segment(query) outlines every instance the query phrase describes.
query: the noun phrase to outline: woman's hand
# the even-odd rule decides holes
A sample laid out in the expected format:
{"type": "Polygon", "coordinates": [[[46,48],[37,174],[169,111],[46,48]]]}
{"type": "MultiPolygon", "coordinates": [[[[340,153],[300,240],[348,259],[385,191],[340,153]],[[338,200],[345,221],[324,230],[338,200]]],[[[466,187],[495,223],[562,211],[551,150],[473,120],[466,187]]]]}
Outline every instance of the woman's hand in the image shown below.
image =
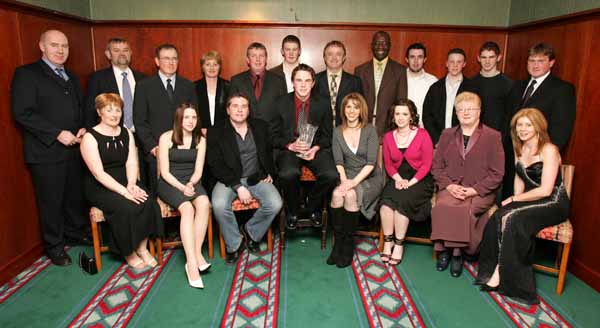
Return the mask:
{"type": "Polygon", "coordinates": [[[195,188],[193,183],[192,182],[188,182],[185,186],[183,192],[184,195],[190,197],[194,195],[195,193],[195,188]]]}
{"type": "Polygon", "coordinates": [[[513,202],[514,200],[513,201],[513,196],[511,196],[501,202],[501,205],[504,206],[513,202]]]}
{"type": "Polygon", "coordinates": [[[129,184],[127,187],[126,192],[123,193],[122,196],[131,201],[137,204],[139,204],[143,203],[147,200],[148,196],[146,192],[138,186],[134,184],[129,184]]]}
{"type": "Polygon", "coordinates": [[[409,186],[409,181],[405,179],[395,180],[395,188],[400,190],[403,189],[407,189],[409,186]]]}

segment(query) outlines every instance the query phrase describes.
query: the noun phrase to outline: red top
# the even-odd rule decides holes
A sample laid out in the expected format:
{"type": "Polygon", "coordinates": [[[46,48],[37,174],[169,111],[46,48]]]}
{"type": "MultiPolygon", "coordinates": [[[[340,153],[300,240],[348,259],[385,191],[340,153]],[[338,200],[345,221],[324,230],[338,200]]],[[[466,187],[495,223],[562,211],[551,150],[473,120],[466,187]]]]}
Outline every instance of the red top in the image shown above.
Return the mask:
{"type": "MultiPolygon", "coordinates": [[[[417,133],[403,154],[398,148],[393,135],[393,130],[386,133],[383,138],[383,158],[384,164],[387,174],[391,177],[395,174],[405,158],[409,165],[417,171],[414,176],[418,181],[422,180],[431,170],[433,157],[433,145],[430,137],[426,130],[422,128],[418,128],[417,133]]],[[[410,181],[411,177],[401,177],[410,181]]]]}

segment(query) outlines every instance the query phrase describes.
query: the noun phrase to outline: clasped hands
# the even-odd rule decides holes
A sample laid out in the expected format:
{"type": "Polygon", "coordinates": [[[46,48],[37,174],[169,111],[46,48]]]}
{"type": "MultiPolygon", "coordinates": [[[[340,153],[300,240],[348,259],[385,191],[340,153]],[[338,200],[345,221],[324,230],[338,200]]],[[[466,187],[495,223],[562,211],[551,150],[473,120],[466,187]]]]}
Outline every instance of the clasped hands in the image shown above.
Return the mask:
{"type": "Polygon", "coordinates": [[[123,194],[124,197],[129,200],[137,204],[140,204],[146,201],[148,197],[147,193],[145,191],[135,184],[128,184],[126,188],[126,190],[123,194]]]}
{"type": "Polygon", "coordinates": [[[341,195],[341,196],[345,196],[348,191],[352,189],[357,185],[354,181],[353,179],[343,179],[340,184],[337,188],[341,195]]]}
{"type": "Polygon", "coordinates": [[[451,184],[446,187],[446,190],[455,198],[460,200],[464,200],[467,198],[477,195],[477,191],[474,188],[470,187],[464,187],[460,185],[455,184],[451,184]]]}
{"type": "MultiPolygon", "coordinates": [[[[245,186],[241,185],[241,186],[237,188],[237,195],[239,199],[242,204],[247,205],[250,203],[253,197],[249,190],[245,186]]],[[[266,175],[268,176],[262,180],[261,181],[261,182],[268,183],[272,183],[273,181],[272,177],[270,175],[266,175]]]]}
{"type": "Polygon", "coordinates": [[[309,161],[313,160],[316,154],[319,149],[318,146],[313,146],[311,149],[310,145],[298,139],[297,139],[292,143],[288,144],[287,149],[293,152],[299,153],[303,159],[309,161]]]}
{"type": "Polygon", "coordinates": [[[59,134],[56,139],[61,143],[66,146],[72,146],[81,142],[83,136],[86,132],[86,128],[80,128],[75,136],[70,131],[66,130],[62,130],[59,134]]]}

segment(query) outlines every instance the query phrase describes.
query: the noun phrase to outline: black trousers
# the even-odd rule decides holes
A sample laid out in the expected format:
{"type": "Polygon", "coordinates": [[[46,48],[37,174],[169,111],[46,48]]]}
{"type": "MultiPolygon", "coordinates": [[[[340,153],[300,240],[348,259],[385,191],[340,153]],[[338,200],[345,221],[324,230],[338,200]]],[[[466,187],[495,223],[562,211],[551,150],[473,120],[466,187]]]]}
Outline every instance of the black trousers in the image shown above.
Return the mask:
{"type": "Polygon", "coordinates": [[[277,162],[279,170],[279,182],[283,193],[287,208],[288,214],[297,215],[300,203],[301,187],[300,182],[301,166],[307,166],[315,175],[317,180],[312,190],[309,194],[308,200],[306,207],[309,211],[314,212],[320,207],[324,197],[330,194],[338,182],[339,176],[335,166],[331,152],[329,149],[319,150],[312,161],[307,161],[296,156],[296,153],[285,150],[280,152],[277,158],[277,162]]]}
{"type": "Polygon", "coordinates": [[[57,163],[28,164],[32,179],[36,197],[36,201],[44,246],[47,254],[56,255],[65,248],[65,238],[81,239],[89,230],[89,224],[86,213],[83,192],[83,163],[78,153],[71,159],[57,163]]]}

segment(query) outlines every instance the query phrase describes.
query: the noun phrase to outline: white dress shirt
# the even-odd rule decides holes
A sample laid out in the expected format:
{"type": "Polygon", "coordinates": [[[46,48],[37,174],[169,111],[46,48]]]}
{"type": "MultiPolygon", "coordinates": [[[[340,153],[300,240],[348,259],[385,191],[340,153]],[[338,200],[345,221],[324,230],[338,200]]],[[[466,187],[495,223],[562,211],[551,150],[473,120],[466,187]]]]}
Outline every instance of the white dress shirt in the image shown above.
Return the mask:
{"type": "Polygon", "coordinates": [[[452,117],[454,109],[454,104],[457,92],[463,80],[463,76],[461,75],[460,79],[456,80],[450,80],[447,75],[445,79],[446,95],[446,101],[445,124],[445,128],[449,128],[452,127],[452,117]]]}
{"type": "MultiPolygon", "coordinates": [[[[429,89],[431,85],[437,81],[437,78],[433,75],[426,72],[423,69],[420,74],[416,76],[412,76],[409,69],[407,67],[407,93],[408,99],[412,100],[415,104],[417,108],[418,115],[422,118],[423,107],[424,100],[429,89]]],[[[419,127],[423,127],[422,119],[421,119],[419,123],[419,127]]]]}

